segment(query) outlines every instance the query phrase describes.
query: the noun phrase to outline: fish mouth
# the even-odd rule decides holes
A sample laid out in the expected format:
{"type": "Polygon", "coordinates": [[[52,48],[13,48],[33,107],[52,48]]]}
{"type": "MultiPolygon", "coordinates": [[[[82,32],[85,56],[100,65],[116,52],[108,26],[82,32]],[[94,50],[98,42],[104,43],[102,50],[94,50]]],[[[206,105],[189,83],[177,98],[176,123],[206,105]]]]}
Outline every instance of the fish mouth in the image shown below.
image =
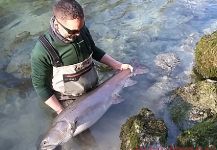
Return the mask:
{"type": "Polygon", "coordinates": [[[59,145],[48,145],[44,146],[42,146],[41,145],[40,150],[53,150],[59,145]]]}
{"type": "Polygon", "coordinates": [[[45,144],[41,143],[40,148],[40,150],[55,150],[56,147],[62,143],[60,142],[56,143],[58,144],[49,144],[43,145],[45,144]]]}

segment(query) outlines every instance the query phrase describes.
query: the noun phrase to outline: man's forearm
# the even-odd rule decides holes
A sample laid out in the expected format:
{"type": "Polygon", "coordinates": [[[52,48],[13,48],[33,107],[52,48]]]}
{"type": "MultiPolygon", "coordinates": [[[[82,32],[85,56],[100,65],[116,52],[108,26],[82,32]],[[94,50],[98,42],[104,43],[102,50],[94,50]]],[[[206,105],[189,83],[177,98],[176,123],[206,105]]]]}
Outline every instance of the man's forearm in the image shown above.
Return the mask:
{"type": "Polygon", "coordinates": [[[130,69],[131,72],[133,72],[133,67],[132,66],[128,64],[124,64],[116,60],[110,56],[106,54],[105,54],[100,61],[101,62],[111,67],[116,70],[119,70],[130,69]]]}
{"type": "Polygon", "coordinates": [[[55,95],[52,95],[49,99],[44,102],[55,111],[57,112],[58,115],[63,109],[62,105],[60,104],[55,95]]]}
{"type": "Polygon", "coordinates": [[[121,69],[121,67],[122,63],[116,60],[110,56],[106,54],[105,54],[100,61],[100,62],[105,64],[113,68],[114,69],[119,70],[117,69],[121,69]]]}

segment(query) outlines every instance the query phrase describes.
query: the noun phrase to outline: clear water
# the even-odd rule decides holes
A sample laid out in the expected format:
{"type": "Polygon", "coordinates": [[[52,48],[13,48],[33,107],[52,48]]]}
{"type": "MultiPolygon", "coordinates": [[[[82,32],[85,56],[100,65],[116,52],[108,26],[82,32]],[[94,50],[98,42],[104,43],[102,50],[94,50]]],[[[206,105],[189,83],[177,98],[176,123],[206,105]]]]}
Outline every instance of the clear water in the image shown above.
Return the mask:
{"type": "MultiPolygon", "coordinates": [[[[191,81],[190,74],[194,61],[194,48],[196,43],[202,35],[210,33],[217,29],[217,15],[216,11],[217,5],[217,0],[127,0],[80,0],[86,14],[86,23],[90,30],[95,41],[98,46],[117,59],[123,62],[140,64],[149,69],[148,73],[132,78],[139,83],[135,86],[124,89],[121,94],[125,101],[120,104],[112,106],[106,114],[95,125],[91,127],[89,133],[86,133],[66,144],[64,149],[105,149],[114,150],[119,149],[120,145],[119,133],[121,125],[125,122],[128,117],[137,113],[142,107],[146,107],[150,109],[155,113],[157,117],[164,119],[169,130],[168,144],[172,144],[176,142],[176,137],[179,132],[176,127],[171,121],[165,103],[168,99],[168,92],[191,81]],[[164,71],[155,64],[156,56],[165,53],[173,53],[180,59],[180,63],[170,72],[164,71]]],[[[52,118],[52,112],[43,104],[40,101],[33,89],[30,80],[28,69],[30,54],[39,34],[47,29],[51,15],[51,6],[54,1],[34,0],[0,0],[0,84],[0,149],[5,150],[35,150],[38,142],[39,136],[47,130],[52,118]],[[27,33],[25,40],[16,40],[21,32],[24,38],[27,33]],[[27,65],[27,72],[23,73],[20,68],[25,68],[27,65]]]]}

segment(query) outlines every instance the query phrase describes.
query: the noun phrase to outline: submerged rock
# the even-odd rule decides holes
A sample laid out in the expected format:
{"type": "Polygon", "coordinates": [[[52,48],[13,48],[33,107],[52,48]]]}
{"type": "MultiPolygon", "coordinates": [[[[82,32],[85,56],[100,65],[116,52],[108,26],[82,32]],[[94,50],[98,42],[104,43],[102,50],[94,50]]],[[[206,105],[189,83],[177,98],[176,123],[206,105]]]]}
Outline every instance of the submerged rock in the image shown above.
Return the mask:
{"type": "Polygon", "coordinates": [[[166,54],[161,54],[157,55],[154,61],[156,65],[157,66],[164,70],[165,71],[171,73],[174,69],[180,62],[179,58],[173,53],[164,53],[166,54]]]}
{"type": "Polygon", "coordinates": [[[17,35],[17,39],[14,42],[12,47],[14,47],[13,57],[12,55],[11,58],[11,59],[6,69],[7,72],[12,74],[17,78],[21,79],[22,78],[30,78],[31,70],[30,60],[31,56],[31,51],[35,44],[37,39],[36,36],[31,36],[30,37],[29,32],[24,32],[19,35],[17,35]]]}
{"type": "Polygon", "coordinates": [[[155,118],[154,114],[149,110],[147,108],[143,108],[139,113],[140,114],[130,117],[127,121],[122,127],[120,135],[121,143],[121,150],[131,150],[145,146],[145,147],[150,146],[158,146],[156,147],[164,146],[166,145],[167,133],[167,129],[163,121],[155,118]]]}
{"type": "Polygon", "coordinates": [[[28,38],[30,36],[30,32],[28,31],[24,31],[16,35],[14,42],[17,43],[21,42],[28,38]]]}
{"type": "Polygon", "coordinates": [[[216,149],[217,147],[217,116],[210,118],[196,125],[190,129],[182,133],[177,139],[177,146],[178,146],[187,147],[185,146],[192,147],[203,147],[203,149],[207,148],[212,149],[216,149]]]}
{"type": "Polygon", "coordinates": [[[211,34],[212,35],[207,35],[203,36],[197,44],[196,46],[195,53],[196,68],[197,72],[203,76],[205,78],[212,78],[217,79],[217,56],[216,58],[217,52],[217,31],[211,34]]]}

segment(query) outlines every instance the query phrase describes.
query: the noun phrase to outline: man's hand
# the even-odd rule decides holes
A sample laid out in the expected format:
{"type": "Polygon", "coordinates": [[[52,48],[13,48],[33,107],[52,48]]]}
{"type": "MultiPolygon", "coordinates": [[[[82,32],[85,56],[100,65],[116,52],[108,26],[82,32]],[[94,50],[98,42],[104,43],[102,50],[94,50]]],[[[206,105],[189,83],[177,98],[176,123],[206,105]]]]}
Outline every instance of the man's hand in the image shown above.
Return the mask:
{"type": "Polygon", "coordinates": [[[127,64],[121,64],[120,70],[130,69],[131,72],[133,72],[133,67],[131,65],[127,64]]]}

